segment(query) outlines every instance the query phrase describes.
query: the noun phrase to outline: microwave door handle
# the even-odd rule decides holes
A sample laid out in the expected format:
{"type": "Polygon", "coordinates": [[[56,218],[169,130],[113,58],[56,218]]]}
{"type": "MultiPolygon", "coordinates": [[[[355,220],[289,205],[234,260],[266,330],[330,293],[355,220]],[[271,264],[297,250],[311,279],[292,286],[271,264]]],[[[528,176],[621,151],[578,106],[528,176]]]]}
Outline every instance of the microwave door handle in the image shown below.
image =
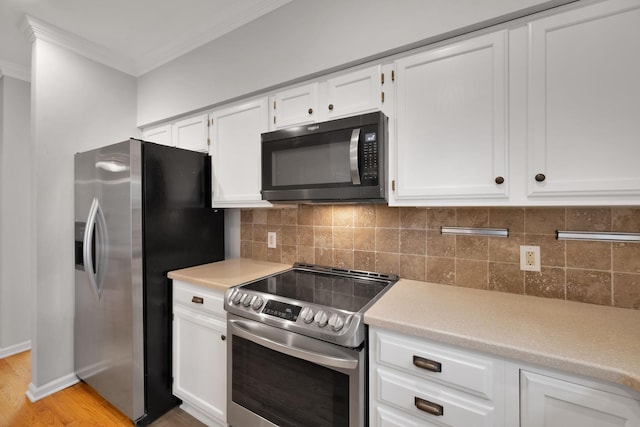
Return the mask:
{"type": "Polygon", "coordinates": [[[360,137],[360,129],[353,129],[350,142],[350,168],[351,174],[352,184],[357,185],[361,184],[360,175],[358,164],[359,141],[360,137]]]}

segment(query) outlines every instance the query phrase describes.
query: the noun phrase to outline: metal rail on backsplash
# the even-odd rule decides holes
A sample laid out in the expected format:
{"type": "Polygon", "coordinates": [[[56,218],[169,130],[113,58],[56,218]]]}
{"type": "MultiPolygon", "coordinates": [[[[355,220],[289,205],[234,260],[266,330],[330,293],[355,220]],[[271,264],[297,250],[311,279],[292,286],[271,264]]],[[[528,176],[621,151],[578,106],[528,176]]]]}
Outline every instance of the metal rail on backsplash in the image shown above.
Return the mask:
{"type": "Polygon", "coordinates": [[[640,243],[640,233],[609,232],[578,231],[566,231],[556,230],[556,238],[559,240],[577,240],[615,242],[631,242],[640,243]]]}
{"type": "Polygon", "coordinates": [[[474,236],[504,237],[509,237],[509,228],[485,228],[463,227],[451,227],[441,226],[441,234],[465,235],[474,236]]]}

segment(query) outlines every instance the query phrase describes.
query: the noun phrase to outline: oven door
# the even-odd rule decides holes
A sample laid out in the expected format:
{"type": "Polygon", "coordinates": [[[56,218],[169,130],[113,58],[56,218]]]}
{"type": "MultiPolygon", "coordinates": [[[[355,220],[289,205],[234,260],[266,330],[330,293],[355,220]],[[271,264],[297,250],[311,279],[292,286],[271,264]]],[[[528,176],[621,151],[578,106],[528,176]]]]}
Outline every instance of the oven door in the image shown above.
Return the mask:
{"type": "Polygon", "coordinates": [[[278,426],[364,426],[366,411],[365,368],[366,350],[358,351],[338,346],[240,317],[228,314],[228,424],[233,427],[278,426]]]}

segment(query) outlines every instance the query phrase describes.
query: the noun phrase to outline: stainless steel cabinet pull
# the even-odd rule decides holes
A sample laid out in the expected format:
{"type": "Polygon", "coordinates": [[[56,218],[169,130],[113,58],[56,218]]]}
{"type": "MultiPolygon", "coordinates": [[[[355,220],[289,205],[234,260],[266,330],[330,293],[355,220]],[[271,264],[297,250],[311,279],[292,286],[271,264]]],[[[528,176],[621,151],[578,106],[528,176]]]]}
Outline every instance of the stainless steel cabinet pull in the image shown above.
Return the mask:
{"type": "Polygon", "coordinates": [[[199,304],[203,304],[204,302],[204,301],[203,297],[193,296],[192,299],[192,303],[199,304]]]}
{"type": "Polygon", "coordinates": [[[423,399],[416,397],[414,403],[416,407],[420,410],[428,413],[435,416],[443,416],[443,406],[423,399]]]}
{"type": "Polygon", "coordinates": [[[441,372],[442,370],[441,363],[439,362],[428,359],[418,356],[413,355],[413,363],[416,367],[427,370],[433,372],[441,372]]]}
{"type": "Polygon", "coordinates": [[[535,176],[535,179],[537,182],[541,182],[545,181],[546,177],[544,174],[540,173],[535,176]]]}

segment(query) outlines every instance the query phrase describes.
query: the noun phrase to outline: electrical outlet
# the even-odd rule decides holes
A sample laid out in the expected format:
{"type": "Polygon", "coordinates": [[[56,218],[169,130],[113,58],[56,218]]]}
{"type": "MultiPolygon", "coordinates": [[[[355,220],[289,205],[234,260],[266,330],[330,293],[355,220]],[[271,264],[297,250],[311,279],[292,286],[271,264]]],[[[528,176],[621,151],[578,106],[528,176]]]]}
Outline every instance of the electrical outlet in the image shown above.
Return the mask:
{"type": "Polygon", "coordinates": [[[540,246],[520,246],[520,269],[524,271],[533,271],[540,272],[540,246]]]}
{"type": "Polygon", "coordinates": [[[268,248],[276,248],[276,232],[268,232],[267,235],[267,244],[268,248]]]}

